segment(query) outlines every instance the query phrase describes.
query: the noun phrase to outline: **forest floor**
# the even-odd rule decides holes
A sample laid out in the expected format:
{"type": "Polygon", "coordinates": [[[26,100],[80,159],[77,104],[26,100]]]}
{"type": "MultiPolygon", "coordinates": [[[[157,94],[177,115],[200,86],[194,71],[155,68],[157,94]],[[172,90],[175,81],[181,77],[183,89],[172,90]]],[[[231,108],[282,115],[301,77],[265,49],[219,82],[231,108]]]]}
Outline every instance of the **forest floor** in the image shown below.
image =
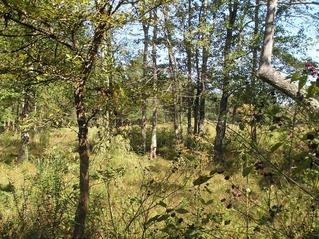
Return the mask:
{"type": "MultiPolygon", "coordinates": [[[[268,218],[269,210],[265,208],[283,204],[284,195],[289,188],[273,191],[255,171],[248,179],[249,172],[243,168],[241,157],[242,152],[237,152],[234,142],[229,143],[227,155],[227,168],[221,168],[210,161],[214,127],[210,124],[206,135],[201,138],[194,138],[191,142],[192,150],[180,145],[174,146],[171,129],[166,125],[161,125],[158,134],[158,158],[150,161],[148,155],[142,155],[139,148],[140,142],[138,128],[129,129],[121,135],[113,136],[109,143],[100,145],[97,142],[97,128],[90,129],[89,140],[91,152],[90,175],[90,217],[88,223],[88,232],[91,238],[144,238],[168,238],[164,235],[190,235],[190,238],[215,238],[243,238],[248,235],[252,238],[265,238],[280,228],[280,224],[268,218]],[[258,216],[269,221],[266,228],[259,227],[260,219],[254,219],[258,216]]],[[[31,136],[29,161],[20,163],[15,162],[19,151],[19,135],[12,133],[1,133],[0,140],[0,235],[19,235],[23,238],[54,238],[69,237],[72,229],[72,223],[78,191],[78,172],[77,135],[74,128],[52,129],[31,136]]],[[[268,139],[268,143],[275,142],[280,137],[278,132],[268,139]]]]}

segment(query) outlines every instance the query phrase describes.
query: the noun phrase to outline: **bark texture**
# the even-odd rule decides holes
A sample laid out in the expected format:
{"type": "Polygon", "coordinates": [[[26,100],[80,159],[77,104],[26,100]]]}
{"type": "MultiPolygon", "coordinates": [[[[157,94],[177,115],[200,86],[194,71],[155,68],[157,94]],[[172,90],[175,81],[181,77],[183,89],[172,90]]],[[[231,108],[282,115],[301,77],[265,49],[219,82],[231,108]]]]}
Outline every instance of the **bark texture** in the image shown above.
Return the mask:
{"type": "MultiPolygon", "coordinates": [[[[86,115],[85,100],[85,86],[88,79],[92,70],[97,56],[98,50],[100,46],[105,32],[106,32],[107,28],[106,22],[101,21],[96,27],[92,41],[86,58],[82,65],[81,77],[77,79],[75,83],[74,100],[76,112],[78,127],[78,151],[80,159],[80,194],[77,208],[74,221],[75,223],[73,233],[73,239],[81,239],[86,238],[85,233],[85,223],[88,211],[89,189],[89,160],[88,137],[88,120],[86,115]]],[[[99,14],[103,15],[104,13],[105,7],[99,8],[99,14]]]]}
{"type": "Polygon", "coordinates": [[[263,81],[271,85],[283,93],[302,104],[307,108],[314,112],[319,113],[319,100],[316,98],[307,98],[305,91],[299,90],[297,86],[289,81],[282,73],[278,71],[271,65],[271,61],[273,49],[274,41],[275,23],[276,9],[278,4],[278,0],[268,0],[267,5],[267,10],[266,21],[262,54],[261,55],[260,65],[259,69],[257,73],[259,78],[263,81]]]}

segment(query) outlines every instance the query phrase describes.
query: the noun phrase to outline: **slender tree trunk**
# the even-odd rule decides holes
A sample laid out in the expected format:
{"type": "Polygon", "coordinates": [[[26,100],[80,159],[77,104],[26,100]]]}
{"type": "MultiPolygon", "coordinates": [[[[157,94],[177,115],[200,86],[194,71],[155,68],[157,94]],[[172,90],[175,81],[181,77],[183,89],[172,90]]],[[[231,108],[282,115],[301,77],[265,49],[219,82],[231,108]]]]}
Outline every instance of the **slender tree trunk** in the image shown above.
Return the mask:
{"type": "Polygon", "coordinates": [[[217,121],[216,130],[216,134],[214,148],[214,152],[215,160],[218,162],[223,162],[224,160],[224,146],[223,144],[225,136],[226,130],[227,115],[228,95],[228,91],[229,83],[225,81],[223,85],[223,91],[219,106],[219,113],[217,121]]]}
{"type": "Polygon", "coordinates": [[[251,91],[252,100],[251,104],[253,108],[253,113],[251,121],[251,139],[252,143],[256,143],[257,141],[257,135],[256,108],[256,96],[255,98],[256,92],[256,83],[257,67],[258,49],[257,45],[258,46],[256,41],[258,36],[259,30],[259,4],[260,0],[256,0],[256,5],[254,15],[254,36],[253,34],[255,44],[253,49],[252,70],[251,91]]]}
{"type": "Polygon", "coordinates": [[[182,143],[183,139],[183,119],[184,115],[183,112],[184,114],[183,105],[183,101],[182,92],[180,91],[181,87],[178,83],[178,89],[179,89],[178,93],[180,97],[179,98],[179,116],[178,120],[179,124],[179,139],[182,143]]]}
{"type": "Polygon", "coordinates": [[[152,52],[153,72],[153,88],[154,94],[153,103],[152,124],[151,148],[150,157],[151,159],[155,159],[156,157],[157,143],[157,47],[157,43],[156,45],[157,39],[157,30],[158,32],[157,25],[157,12],[155,8],[154,13],[154,18],[153,16],[154,22],[153,31],[152,48],[152,52]]]}
{"type": "Polygon", "coordinates": [[[231,47],[233,43],[233,30],[237,15],[237,12],[239,4],[237,0],[235,2],[229,5],[229,14],[228,23],[229,27],[227,29],[226,36],[226,40],[224,48],[224,68],[223,77],[224,77],[223,81],[222,94],[219,107],[219,113],[216,128],[216,134],[214,147],[214,151],[215,161],[223,163],[224,161],[224,141],[226,130],[227,119],[228,107],[228,99],[230,95],[230,88],[229,90],[230,82],[230,71],[232,62],[229,58],[231,51],[231,47]]]}
{"type": "Polygon", "coordinates": [[[188,80],[188,86],[187,105],[187,133],[188,137],[190,137],[192,133],[192,115],[193,97],[194,92],[193,88],[192,75],[191,51],[189,50],[187,50],[187,58],[188,80]]]}
{"type": "Polygon", "coordinates": [[[204,132],[205,126],[206,110],[206,106],[205,108],[206,103],[205,94],[204,96],[205,88],[205,83],[203,82],[201,82],[202,94],[200,100],[199,118],[199,124],[198,128],[199,134],[205,133],[204,132]]]}
{"type": "Polygon", "coordinates": [[[178,93],[178,87],[177,70],[177,66],[176,61],[173,50],[172,39],[171,29],[168,28],[169,25],[168,10],[169,9],[165,8],[163,14],[164,12],[164,17],[166,28],[166,45],[167,45],[169,61],[170,77],[173,81],[172,94],[173,92],[173,111],[174,119],[173,118],[174,125],[174,129],[175,141],[179,143],[180,137],[179,130],[179,121],[178,98],[179,100],[178,93]]]}
{"type": "MultiPolygon", "coordinates": [[[[112,42],[112,32],[110,31],[105,35],[106,41],[106,54],[103,54],[105,52],[102,52],[102,56],[104,62],[103,66],[107,69],[108,73],[106,76],[105,82],[106,88],[109,93],[107,95],[107,99],[105,100],[109,101],[112,94],[111,92],[113,91],[112,87],[113,70],[114,60],[112,42]]],[[[102,150],[108,150],[110,146],[111,139],[112,133],[111,114],[112,112],[111,108],[107,107],[104,114],[101,117],[98,122],[98,134],[101,147],[102,150]]]]}
{"type": "MultiPolygon", "coordinates": [[[[146,147],[147,133],[146,124],[147,118],[146,120],[147,108],[147,102],[146,95],[144,94],[142,94],[142,107],[141,112],[142,110],[141,125],[142,145],[142,150],[144,154],[146,151],[146,147]]],[[[144,38],[143,60],[143,79],[146,79],[147,75],[148,60],[148,56],[149,36],[149,23],[143,23],[142,26],[143,26],[144,38]]]]}
{"type": "MultiPolygon", "coordinates": [[[[192,116],[193,96],[194,92],[193,88],[192,75],[192,49],[191,40],[189,39],[184,34],[184,42],[186,51],[187,61],[187,73],[188,85],[187,106],[187,135],[188,139],[191,136],[192,132],[192,116]]],[[[191,8],[192,10],[192,0],[188,0],[188,10],[187,29],[189,33],[191,30],[192,25],[191,21],[192,15],[191,8]]]]}
{"type": "Polygon", "coordinates": [[[89,161],[88,138],[88,128],[86,114],[86,110],[84,104],[84,96],[85,80],[81,79],[76,84],[76,88],[74,94],[74,99],[76,110],[77,119],[78,127],[78,151],[80,158],[80,196],[76,213],[75,218],[75,224],[73,233],[73,237],[78,239],[85,238],[85,222],[88,210],[89,190],[89,161]]]}
{"type": "Polygon", "coordinates": [[[174,97],[173,101],[174,109],[173,108],[174,114],[174,129],[175,141],[178,142],[180,138],[179,137],[179,130],[178,113],[178,101],[176,96],[177,92],[176,89],[176,85],[174,85],[173,88],[173,97],[174,97]]]}
{"type": "Polygon", "coordinates": [[[22,110],[20,117],[21,123],[22,121],[21,127],[22,125],[21,136],[21,142],[18,158],[18,162],[27,161],[29,157],[29,145],[30,137],[29,133],[30,129],[29,126],[25,126],[24,124],[26,120],[27,120],[32,108],[31,101],[31,94],[30,90],[27,89],[24,94],[24,100],[22,110]]]}
{"type": "Polygon", "coordinates": [[[197,76],[196,88],[196,92],[194,106],[194,133],[196,136],[199,132],[199,114],[200,102],[201,88],[201,84],[200,80],[201,76],[199,66],[199,51],[200,50],[196,49],[195,60],[197,76]]]}
{"type": "MultiPolygon", "coordinates": [[[[210,42],[208,33],[204,32],[202,35],[202,39],[205,43],[202,49],[202,64],[201,71],[200,88],[200,92],[199,113],[199,122],[198,131],[201,135],[204,131],[205,123],[205,115],[206,111],[205,106],[206,101],[205,96],[205,87],[207,80],[207,65],[209,54],[209,48],[210,42]]],[[[202,22],[206,27],[207,22],[207,18],[208,0],[203,0],[202,7],[203,11],[202,22]]]]}
{"type": "MultiPolygon", "coordinates": [[[[87,80],[88,80],[97,56],[99,47],[100,47],[102,40],[107,28],[106,22],[102,21],[97,25],[95,30],[89,51],[85,60],[82,65],[82,73],[80,78],[76,80],[75,84],[74,99],[76,113],[78,126],[78,151],[80,159],[80,194],[77,208],[75,216],[75,223],[73,233],[73,239],[81,239],[86,238],[85,231],[85,223],[88,211],[89,189],[89,160],[88,137],[88,120],[86,115],[85,102],[85,87],[87,80]]],[[[99,14],[104,15],[105,6],[99,9],[99,14]]]]}
{"type": "Polygon", "coordinates": [[[142,153],[145,153],[146,151],[146,146],[147,134],[146,123],[147,119],[146,115],[147,111],[147,103],[146,99],[143,99],[142,102],[142,109],[141,126],[142,143],[142,153]]]}
{"type": "Polygon", "coordinates": [[[151,150],[150,157],[151,159],[155,159],[156,158],[157,144],[157,98],[155,97],[153,101],[153,106],[152,123],[152,128],[151,145],[151,150]]]}

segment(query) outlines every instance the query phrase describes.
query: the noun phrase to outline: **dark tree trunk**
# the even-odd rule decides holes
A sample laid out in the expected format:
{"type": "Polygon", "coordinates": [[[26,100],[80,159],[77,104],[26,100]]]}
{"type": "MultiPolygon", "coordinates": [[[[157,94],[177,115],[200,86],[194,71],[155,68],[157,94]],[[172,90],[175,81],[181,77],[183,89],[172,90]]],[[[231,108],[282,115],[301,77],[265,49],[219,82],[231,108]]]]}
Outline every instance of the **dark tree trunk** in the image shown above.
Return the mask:
{"type": "Polygon", "coordinates": [[[180,84],[178,84],[178,86],[179,92],[178,90],[179,98],[179,109],[178,113],[179,113],[178,119],[179,125],[179,139],[182,143],[183,139],[183,119],[184,115],[183,102],[183,98],[180,90],[181,88],[180,84]]]}
{"type": "Polygon", "coordinates": [[[73,238],[79,239],[81,238],[85,238],[85,222],[88,210],[89,186],[89,161],[88,138],[88,128],[86,116],[86,111],[84,105],[84,96],[85,80],[78,80],[76,88],[74,94],[74,98],[76,110],[77,119],[78,127],[78,151],[80,158],[80,195],[77,209],[75,217],[75,224],[73,234],[73,238]]]}
{"type": "Polygon", "coordinates": [[[228,99],[230,95],[230,91],[229,87],[230,81],[230,70],[232,62],[229,58],[231,51],[231,47],[233,43],[233,30],[237,15],[237,11],[239,5],[237,1],[233,2],[235,3],[229,5],[229,15],[228,22],[229,26],[226,33],[226,40],[224,48],[224,70],[223,74],[224,80],[223,78],[222,96],[220,102],[219,109],[219,113],[216,128],[216,134],[214,147],[214,151],[215,161],[223,163],[224,161],[224,140],[226,131],[228,107],[228,99]]]}
{"type": "Polygon", "coordinates": [[[192,77],[192,43],[190,39],[186,36],[186,32],[190,32],[191,31],[192,23],[191,21],[192,17],[192,0],[188,0],[188,7],[187,26],[184,35],[184,42],[186,54],[187,64],[187,99],[187,147],[190,147],[190,141],[189,141],[192,134],[192,117],[193,97],[194,93],[192,77]]]}
{"type": "MultiPolygon", "coordinates": [[[[208,33],[203,33],[202,38],[203,41],[207,43],[203,45],[202,52],[202,63],[201,72],[200,85],[200,89],[199,112],[198,133],[202,134],[204,132],[205,122],[205,115],[206,111],[205,106],[205,87],[207,79],[207,65],[209,54],[209,38],[208,33]]],[[[202,22],[203,24],[207,24],[207,14],[208,2],[207,0],[203,0],[202,7],[203,11],[202,22]]]]}
{"type": "Polygon", "coordinates": [[[196,136],[199,132],[199,112],[200,104],[201,86],[200,77],[199,60],[199,51],[200,50],[196,49],[195,60],[197,76],[196,88],[196,92],[194,104],[194,133],[196,136]]]}
{"type": "MultiPolygon", "coordinates": [[[[192,115],[193,97],[193,93],[192,70],[192,51],[191,40],[186,38],[186,36],[184,36],[184,42],[186,51],[187,61],[187,71],[188,85],[187,106],[187,135],[188,139],[191,136],[192,132],[192,115]]],[[[192,26],[191,21],[192,14],[191,11],[192,0],[188,0],[188,20],[187,27],[188,31],[190,31],[192,26]]]]}
{"type": "MultiPolygon", "coordinates": [[[[85,223],[88,211],[89,189],[89,161],[88,138],[88,120],[86,116],[85,101],[85,86],[88,79],[93,68],[102,40],[107,28],[106,22],[101,21],[97,26],[95,30],[89,51],[85,60],[82,65],[82,71],[81,78],[77,79],[75,83],[74,100],[77,119],[78,127],[78,151],[80,159],[80,194],[77,208],[75,216],[75,222],[73,234],[73,239],[81,239],[86,238],[85,233],[85,223]]],[[[99,13],[102,15],[104,14],[105,6],[99,9],[99,13]]]]}
{"type": "Polygon", "coordinates": [[[228,91],[227,93],[226,87],[228,87],[228,83],[227,86],[224,81],[224,86],[222,96],[220,101],[218,118],[217,121],[216,130],[216,134],[214,148],[214,152],[215,160],[218,162],[223,162],[224,160],[224,144],[223,146],[225,135],[226,129],[227,115],[228,95],[228,91]]]}
{"type": "MultiPolygon", "coordinates": [[[[257,141],[257,126],[256,117],[257,119],[256,111],[255,106],[256,108],[256,96],[255,98],[256,92],[256,84],[257,66],[258,50],[258,46],[256,42],[253,49],[252,70],[251,91],[251,96],[252,96],[251,100],[251,104],[253,108],[253,115],[251,121],[251,139],[252,143],[256,143],[257,141]]],[[[256,0],[256,3],[254,15],[254,39],[258,38],[259,28],[259,0],[256,0]]]]}

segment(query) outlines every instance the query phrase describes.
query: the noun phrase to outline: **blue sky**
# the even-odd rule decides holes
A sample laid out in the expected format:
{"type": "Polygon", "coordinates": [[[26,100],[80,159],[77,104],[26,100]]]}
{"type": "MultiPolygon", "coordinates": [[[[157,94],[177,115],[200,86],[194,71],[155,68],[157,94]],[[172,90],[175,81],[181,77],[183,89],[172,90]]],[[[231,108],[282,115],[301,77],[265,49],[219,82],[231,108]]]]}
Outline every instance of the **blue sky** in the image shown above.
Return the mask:
{"type": "MultiPolygon", "coordinates": [[[[313,16],[302,15],[290,16],[286,19],[281,19],[281,24],[285,26],[286,30],[292,35],[298,35],[299,29],[304,28],[305,35],[312,40],[310,42],[307,46],[302,46],[301,49],[291,49],[291,53],[301,59],[309,57],[319,63],[319,29],[313,21],[312,17],[316,17],[319,21],[319,5],[311,5],[311,10],[308,12],[313,16]]],[[[142,27],[139,23],[131,24],[127,25],[122,29],[116,31],[115,36],[116,42],[122,44],[122,50],[131,53],[130,59],[140,55],[143,48],[143,41],[142,43],[143,35],[142,27]]],[[[158,49],[158,62],[159,64],[163,63],[167,61],[167,49],[158,49]]],[[[150,27],[150,36],[153,30],[150,27]]]]}

